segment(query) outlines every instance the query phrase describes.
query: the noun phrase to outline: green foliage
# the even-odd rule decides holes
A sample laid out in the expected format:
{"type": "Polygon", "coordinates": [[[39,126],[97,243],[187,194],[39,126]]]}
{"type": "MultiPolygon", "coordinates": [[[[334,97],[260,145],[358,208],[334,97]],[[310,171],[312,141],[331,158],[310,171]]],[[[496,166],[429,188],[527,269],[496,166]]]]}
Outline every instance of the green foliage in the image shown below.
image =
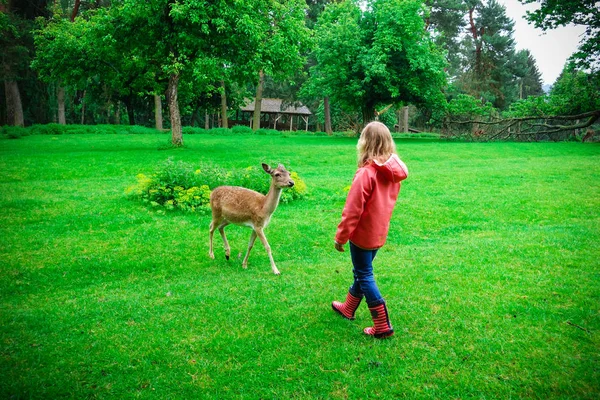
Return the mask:
{"type": "Polygon", "coordinates": [[[518,84],[520,79],[527,74],[527,57],[517,55],[515,51],[515,42],[513,36],[514,22],[507,16],[505,7],[497,1],[474,1],[469,8],[472,12],[472,24],[469,28],[469,35],[465,36],[462,47],[463,73],[456,79],[456,84],[463,92],[491,103],[498,109],[504,109],[519,96],[518,84]]]}
{"type": "Polygon", "coordinates": [[[592,73],[587,73],[568,65],[563,71],[552,88],[548,95],[536,96],[527,97],[527,99],[518,101],[512,104],[509,111],[503,115],[510,117],[545,116],[562,115],[577,115],[600,109],[600,75],[592,73]]]}
{"type": "Polygon", "coordinates": [[[550,96],[543,95],[545,96],[531,96],[526,99],[520,100],[510,105],[510,109],[503,113],[503,116],[509,118],[541,116],[539,117],[554,115],[557,109],[552,105],[550,96]]]}
{"type": "Polygon", "coordinates": [[[403,1],[385,0],[375,0],[362,10],[357,2],[347,1],[328,5],[318,20],[315,33],[316,45],[315,56],[317,63],[311,70],[311,79],[304,90],[316,96],[328,96],[348,110],[362,110],[363,122],[373,119],[376,107],[409,102],[434,107],[444,103],[442,90],[446,82],[444,71],[445,62],[442,52],[434,45],[424,27],[422,2],[414,0],[403,1]]]}
{"type": "Polygon", "coordinates": [[[527,12],[527,19],[537,27],[544,30],[553,29],[560,26],[573,25],[581,25],[586,27],[584,38],[580,43],[579,51],[574,54],[572,58],[579,66],[585,69],[590,68],[597,70],[600,62],[600,9],[596,0],[563,0],[559,1],[551,0],[518,0],[524,4],[536,3],[538,6],[535,10],[527,12]]]}
{"type": "Polygon", "coordinates": [[[194,134],[205,134],[210,132],[210,130],[207,130],[203,128],[200,128],[188,126],[184,126],[183,128],[182,126],[182,133],[185,134],[191,135],[194,134]]]}
{"type": "Polygon", "coordinates": [[[14,14],[0,11],[0,47],[2,50],[0,57],[0,62],[2,66],[0,69],[0,78],[3,80],[14,80],[25,75],[33,52],[31,40],[31,21],[28,21],[14,14]]]}
{"type": "Polygon", "coordinates": [[[5,134],[16,134],[13,132],[18,132],[19,136],[36,135],[56,135],[71,134],[69,135],[80,134],[141,134],[156,133],[156,129],[135,125],[131,126],[127,125],[62,125],[54,123],[48,124],[37,124],[24,128],[5,126],[1,128],[1,132],[5,134]]]}
{"type": "Polygon", "coordinates": [[[567,66],[563,71],[552,88],[550,94],[554,108],[558,114],[567,115],[575,115],[591,111],[600,109],[600,74],[588,74],[578,69],[567,66]]]}
{"type": "Polygon", "coordinates": [[[6,136],[6,138],[11,139],[18,139],[22,137],[27,136],[29,135],[29,131],[26,128],[17,126],[2,126],[4,127],[0,127],[0,134],[6,136]]]}
{"type": "MultiPolygon", "coordinates": [[[[268,193],[271,181],[263,169],[252,166],[242,169],[230,170],[210,164],[205,164],[196,169],[191,163],[181,161],[175,162],[170,158],[162,163],[152,175],[138,174],[136,183],[127,188],[125,193],[155,207],[163,207],[169,210],[177,209],[205,214],[210,213],[210,193],[212,189],[223,185],[244,187],[264,194],[268,193]]],[[[294,187],[282,191],[280,201],[284,203],[304,198],[307,193],[307,185],[294,170],[290,174],[295,183],[294,187]]]]}
{"type": "Polygon", "coordinates": [[[447,110],[448,116],[455,120],[472,120],[476,117],[482,117],[489,116],[495,113],[495,110],[490,103],[483,103],[480,101],[469,95],[463,94],[459,94],[448,103],[447,110]]]}
{"type": "Polygon", "coordinates": [[[249,135],[254,134],[254,132],[251,127],[243,125],[237,125],[233,127],[232,126],[231,130],[234,135],[249,135]]]}

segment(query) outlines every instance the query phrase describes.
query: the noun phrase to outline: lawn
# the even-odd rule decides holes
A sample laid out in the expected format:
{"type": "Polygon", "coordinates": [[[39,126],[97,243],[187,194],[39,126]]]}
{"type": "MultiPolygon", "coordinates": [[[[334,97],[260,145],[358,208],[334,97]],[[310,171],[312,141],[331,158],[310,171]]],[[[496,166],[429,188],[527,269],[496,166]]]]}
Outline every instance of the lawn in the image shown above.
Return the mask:
{"type": "Polygon", "coordinates": [[[375,275],[388,305],[396,336],[378,341],[361,333],[371,320],[363,302],[354,321],[343,320],[331,310],[331,300],[343,300],[352,277],[349,253],[336,253],[332,242],[355,167],[355,139],[338,137],[185,135],[185,149],[169,149],[166,134],[77,134],[0,139],[0,399],[115,398],[244,398],[253,399],[322,398],[330,399],[403,398],[599,398],[600,383],[600,145],[575,143],[452,143],[433,140],[397,139],[398,152],[410,169],[395,210],[388,241],[375,260],[375,275]],[[215,260],[208,259],[208,215],[159,209],[125,196],[138,173],[149,174],[166,159],[233,168],[282,163],[306,182],[309,192],[307,198],[279,205],[266,232],[281,276],[272,275],[266,251],[257,242],[245,271],[240,266],[251,230],[233,226],[227,228],[233,259],[226,261],[219,236],[215,235],[215,260]]]}

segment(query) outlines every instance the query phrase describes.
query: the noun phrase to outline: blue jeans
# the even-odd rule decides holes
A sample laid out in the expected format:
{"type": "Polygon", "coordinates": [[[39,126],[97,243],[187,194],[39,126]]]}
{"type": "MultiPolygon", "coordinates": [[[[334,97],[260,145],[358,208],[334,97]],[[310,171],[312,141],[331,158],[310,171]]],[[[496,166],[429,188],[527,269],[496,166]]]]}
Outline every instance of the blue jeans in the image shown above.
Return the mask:
{"type": "Polygon", "coordinates": [[[349,288],[349,292],[356,297],[361,297],[364,295],[368,306],[372,308],[385,302],[375,282],[372,263],[376,255],[378,250],[365,250],[358,247],[350,242],[350,250],[353,266],[354,284],[349,288]]]}

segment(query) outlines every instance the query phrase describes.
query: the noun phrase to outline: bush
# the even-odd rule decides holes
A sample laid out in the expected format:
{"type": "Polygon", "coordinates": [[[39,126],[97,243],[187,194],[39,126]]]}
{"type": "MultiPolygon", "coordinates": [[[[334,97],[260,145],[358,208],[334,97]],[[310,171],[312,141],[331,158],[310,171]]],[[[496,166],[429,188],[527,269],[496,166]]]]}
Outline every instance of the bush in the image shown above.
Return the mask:
{"type": "Polygon", "coordinates": [[[230,136],[233,134],[232,133],[231,129],[218,127],[220,128],[214,128],[209,131],[210,134],[218,136],[230,136]]]}
{"type": "Polygon", "coordinates": [[[231,130],[233,134],[238,135],[250,135],[254,134],[254,131],[249,126],[241,125],[237,125],[233,127],[232,126],[231,130]]]}
{"type": "Polygon", "coordinates": [[[32,135],[60,135],[65,133],[65,126],[54,123],[45,124],[44,125],[40,124],[32,125],[29,129],[32,135]]]}
{"type": "MultiPolygon", "coordinates": [[[[126,190],[127,194],[153,206],[201,213],[206,214],[210,212],[209,198],[211,190],[221,185],[242,186],[266,195],[269,190],[271,181],[266,175],[262,168],[252,166],[242,169],[231,171],[209,164],[202,165],[196,169],[192,164],[181,161],[175,162],[170,158],[159,166],[156,172],[150,176],[140,174],[136,176],[137,182],[126,190]]],[[[284,203],[304,198],[308,189],[305,183],[296,172],[292,171],[291,176],[295,183],[294,187],[282,191],[280,201],[284,203]]]]}
{"type": "Polygon", "coordinates": [[[3,134],[9,139],[18,139],[25,136],[28,136],[29,133],[27,129],[22,127],[14,126],[4,126],[0,131],[3,134]]]}
{"type": "Polygon", "coordinates": [[[257,136],[258,135],[271,136],[275,136],[285,134],[289,134],[289,131],[280,131],[273,129],[265,128],[261,128],[256,131],[257,136]]]}
{"type": "Polygon", "coordinates": [[[209,132],[208,130],[201,128],[192,127],[188,126],[184,126],[183,128],[182,126],[182,133],[185,134],[204,134],[209,132]]]}

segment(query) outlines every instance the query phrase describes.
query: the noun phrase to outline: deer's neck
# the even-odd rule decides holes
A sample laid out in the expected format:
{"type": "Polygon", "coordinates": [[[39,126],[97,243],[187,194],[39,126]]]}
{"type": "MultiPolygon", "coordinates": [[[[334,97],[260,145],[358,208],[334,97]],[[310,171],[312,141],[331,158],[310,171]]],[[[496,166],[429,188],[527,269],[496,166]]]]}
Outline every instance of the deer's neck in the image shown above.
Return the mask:
{"type": "Polygon", "coordinates": [[[265,199],[265,203],[263,209],[266,214],[270,215],[274,212],[278,205],[282,189],[278,188],[271,184],[270,190],[267,194],[265,199]]]}

